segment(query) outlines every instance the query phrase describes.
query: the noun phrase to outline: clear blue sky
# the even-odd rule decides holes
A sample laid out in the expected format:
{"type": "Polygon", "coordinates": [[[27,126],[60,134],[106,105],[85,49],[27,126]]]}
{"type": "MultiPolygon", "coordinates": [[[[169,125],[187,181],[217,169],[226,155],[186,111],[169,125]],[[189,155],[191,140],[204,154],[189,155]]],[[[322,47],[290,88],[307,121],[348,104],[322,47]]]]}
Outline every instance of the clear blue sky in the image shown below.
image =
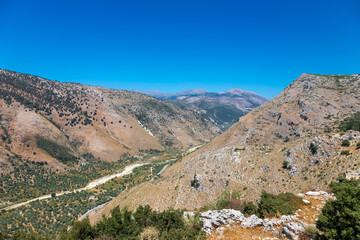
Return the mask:
{"type": "Polygon", "coordinates": [[[253,91],[271,99],[303,72],[326,74],[351,74],[360,73],[360,0],[282,0],[245,1],[209,0],[145,0],[91,1],[63,0],[59,1],[39,0],[0,0],[0,68],[38,75],[53,80],[78,82],[91,85],[97,85],[119,89],[159,90],[166,92],[174,92],[186,89],[203,88],[210,91],[220,91],[236,88],[253,91]]]}

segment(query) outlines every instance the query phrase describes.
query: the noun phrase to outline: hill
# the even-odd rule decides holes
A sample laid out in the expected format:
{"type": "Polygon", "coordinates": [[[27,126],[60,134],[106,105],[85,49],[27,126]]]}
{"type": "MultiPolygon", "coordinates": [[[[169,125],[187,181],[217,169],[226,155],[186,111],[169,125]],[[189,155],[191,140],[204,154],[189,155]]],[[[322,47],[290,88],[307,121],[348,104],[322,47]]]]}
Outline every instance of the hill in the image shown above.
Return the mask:
{"type": "Polygon", "coordinates": [[[193,90],[187,90],[176,93],[163,93],[159,91],[140,92],[150,96],[162,99],[184,109],[191,109],[199,113],[213,122],[223,131],[228,129],[232,125],[237,122],[239,118],[243,116],[249,112],[267,101],[268,100],[254,93],[238,89],[233,89],[223,92],[208,92],[202,89],[195,89],[193,90]]]}
{"type": "Polygon", "coordinates": [[[180,149],[195,145],[203,144],[216,136],[220,131],[213,123],[191,110],[182,109],[164,101],[147,96],[139,93],[71,83],[64,83],[48,80],[37,76],[19,73],[0,69],[0,178],[2,182],[0,189],[0,203],[15,202],[55,191],[65,190],[83,186],[90,180],[110,173],[116,169],[136,160],[141,155],[162,151],[172,148],[180,149]]]}
{"type": "Polygon", "coordinates": [[[347,172],[356,172],[359,165],[360,150],[356,145],[360,138],[355,138],[350,132],[346,134],[341,132],[339,128],[347,118],[351,117],[360,110],[360,75],[328,75],[302,74],[279,95],[244,116],[226,132],[166,170],[159,180],[142,184],[120,195],[97,213],[90,217],[94,223],[103,214],[107,215],[114,206],[123,206],[127,205],[133,208],[140,204],[149,204],[156,209],[166,209],[170,207],[192,209],[199,209],[209,204],[214,204],[225,189],[239,192],[242,200],[256,200],[263,189],[271,193],[289,192],[298,193],[311,189],[326,190],[329,183],[339,176],[347,172]],[[343,140],[349,140],[349,146],[343,144],[343,140]]]}

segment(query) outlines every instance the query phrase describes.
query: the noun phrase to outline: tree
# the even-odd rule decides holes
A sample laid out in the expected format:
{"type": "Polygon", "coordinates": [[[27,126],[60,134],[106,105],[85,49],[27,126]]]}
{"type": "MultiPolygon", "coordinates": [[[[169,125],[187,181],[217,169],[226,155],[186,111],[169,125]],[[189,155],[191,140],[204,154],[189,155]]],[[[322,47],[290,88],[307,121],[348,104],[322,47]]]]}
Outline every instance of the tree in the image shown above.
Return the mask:
{"type": "Polygon", "coordinates": [[[191,181],[190,180],[191,187],[195,187],[193,188],[198,189],[200,187],[200,183],[198,179],[196,173],[191,181]]]}
{"type": "Polygon", "coordinates": [[[312,154],[315,155],[317,153],[318,147],[316,144],[312,143],[310,143],[309,149],[312,154]]]}
{"type": "Polygon", "coordinates": [[[284,160],[282,164],[282,168],[287,169],[291,168],[290,167],[289,163],[285,160],[284,160]]]}
{"type": "Polygon", "coordinates": [[[360,142],[358,142],[356,146],[358,150],[359,148],[360,150],[360,142]]]}
{"type": "Polygon", "coordinates": [[[350,141],[346,139],[344,140],[343,140],[341,145],[345,147],[346,147],[350,146],[350,141]]]}
{"type": "Polygon", "coordinates": [[[90,222],[88,218],[83,219],[85,220],[79,221],[75,221],[72,223],[72,227],[70,231],[69,232],[69,239],[74,240],[82,240],[93,239],[94,235],[93,229],[92,228],[90,224],[90,222]]]}
{"type": "Polygon", "coordinates": [[[330,186],[337,200],[328,200],[324,206],[316,224],[318,229],[323,232],[323,234],[328,240],[342,239],[351,240],[360,239],[360,181],[353,179],[349,180],[341,178],[336,182],[331,183],[330,186]]]}

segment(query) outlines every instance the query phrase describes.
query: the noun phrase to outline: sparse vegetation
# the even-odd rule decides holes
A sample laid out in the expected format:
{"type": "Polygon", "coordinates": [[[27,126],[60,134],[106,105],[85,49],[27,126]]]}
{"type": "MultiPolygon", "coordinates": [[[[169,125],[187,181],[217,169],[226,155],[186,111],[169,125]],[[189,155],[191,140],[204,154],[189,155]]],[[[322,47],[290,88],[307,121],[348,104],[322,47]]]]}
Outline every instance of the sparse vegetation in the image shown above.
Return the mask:
{"type": "Polygon", "coordinates": [[[344,131],[344,132],[348,130],[360,131],[360,112],[356,112],[351,116],[343,120],[340,124],[339,130],[344,131]]]}

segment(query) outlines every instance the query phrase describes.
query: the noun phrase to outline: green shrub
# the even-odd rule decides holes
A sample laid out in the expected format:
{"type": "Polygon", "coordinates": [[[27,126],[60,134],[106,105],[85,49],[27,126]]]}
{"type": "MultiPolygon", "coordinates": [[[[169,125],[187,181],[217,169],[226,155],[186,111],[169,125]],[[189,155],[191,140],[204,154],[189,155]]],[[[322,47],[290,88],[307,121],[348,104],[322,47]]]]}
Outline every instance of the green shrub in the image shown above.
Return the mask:
{"type": "Polygon", "coordinates": [[[278,213],[285,215],[293,214],[293,213],[297,208],[298,210],[302,204],[303,206],[303,202],[301,198],[291,193],[281,193],[277,195],[271,194],[264,191],[263,191],[260,198],[260,202],[258,206],[259,216],[261,217],[272,216],[278,213]]]}
{"type": "Polygon", "coordinates": [[[348,150],[343,150],[342,152],[341,150],[341,155],[346,155],[346,156],[350,155],[350,151],[348,150]]]}
{"type": "Polygon", "coordinates": [[[217,201],[216,205],[216,209],[220,209],[218,210],[229,208],[230,206],[230,198],[229,198],[225,196],[221,196],[217,201]]]}
{"type": "Polygon", "coordinates": [[[358,150],[359,148],[360,150],[360,142],[358,142],[356,146],[358,150]]]}
{"type": "Polygon", "coordinates": [[[200,183],[198,179],[197,178],[196,173],[193,178],[190,182],[191,187],[195,187],[193,188],[198,189],[200,187],[200,183]]]}
{"type": "Polygon", "coordinates": [[[282,164],[282,168],[287,169],[289,168],[289,165],[287,161],[285,159],[282,164]]]}
{"type": "Polygon", "coordinates": [[[258,215],[258,207],[252,202],[246,202],[244,205],[243,213],[246,215],[258,215]]]}
{"type": "Polygon", "coordinates": [[[315,155],[316,154],[318,150],[318,146],[316,144],[312,143],[310,143],[309,149],[312,154],[315,155]]]}
{"type": "Polygon", "coordinates": [[[323,232],[325,239],[353,240],[360,239],[360,215],[359,211],[360,207],[360,181],[353,179],[349,180],[341,178],[335,182],[331,183],[330,187],[335,195],[336,199],[335,200],[329,199],[324,206],[316,224],[318,229],[323,232]]]}
{"type": "Polygon", "coordinates": [[[341,146],[347,147],[350,146],[350,141],[346,139],[344,141],[343,139],[341,146]]]}

